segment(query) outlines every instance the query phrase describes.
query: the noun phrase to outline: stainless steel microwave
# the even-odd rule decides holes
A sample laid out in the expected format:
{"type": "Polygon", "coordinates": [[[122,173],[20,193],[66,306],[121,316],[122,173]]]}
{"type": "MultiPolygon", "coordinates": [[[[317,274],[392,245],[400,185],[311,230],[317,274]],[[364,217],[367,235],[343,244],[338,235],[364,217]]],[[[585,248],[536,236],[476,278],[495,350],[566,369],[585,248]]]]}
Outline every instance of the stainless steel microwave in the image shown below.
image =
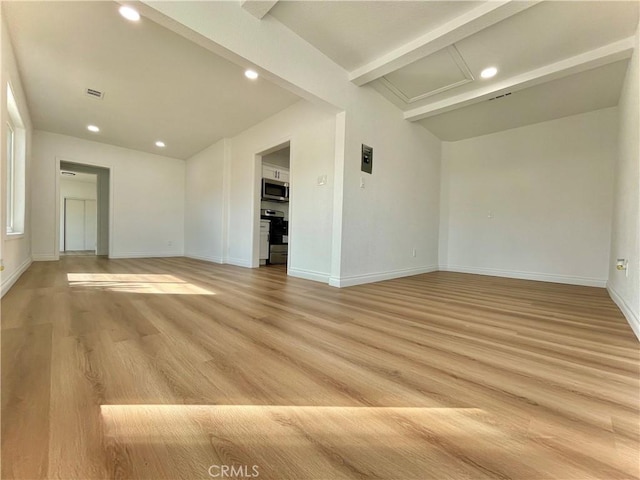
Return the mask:
{"type": "Polygon", "coordinates": [[[289,202],[289,183],[271,179],[263,178],[262,183],[262,200],[268,200],[282,202],[289,202]]]}

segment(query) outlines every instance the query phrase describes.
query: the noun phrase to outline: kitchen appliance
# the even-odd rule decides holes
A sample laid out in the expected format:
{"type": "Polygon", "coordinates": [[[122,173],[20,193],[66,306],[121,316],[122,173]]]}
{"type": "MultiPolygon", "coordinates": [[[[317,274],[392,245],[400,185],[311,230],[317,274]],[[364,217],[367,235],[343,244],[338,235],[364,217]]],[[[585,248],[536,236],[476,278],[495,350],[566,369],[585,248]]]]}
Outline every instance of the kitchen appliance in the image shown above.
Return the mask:
{"type": "Polygon", "coordinates": [[[269,264],[287,264],[288,254],[288,244],[283,244],[281,245],[270,245],[269,260],[269,264]]]}
{"type": "Polygon", "coordinates": [[[266,200],[282,202],[289,202],[289,183],[271,179],[263,178],[262,181],[262,200],[266,200]]]}
{"type": "Polygon", "coordinates": [[[286,264],[288,256],[288,221],[284,220],[284,214],[282,211],[267,209],[261,209],[261,220],[270,220],[269,235],[269,251],[268,264],[286,264]]]}
{"type": "Polygon", "coordinates": [[[270,220],[261,219],[260,224],[260,240],[259,255],[260,265],[265,265],[269,257],[269,238],[270,224],[270,220]]]}

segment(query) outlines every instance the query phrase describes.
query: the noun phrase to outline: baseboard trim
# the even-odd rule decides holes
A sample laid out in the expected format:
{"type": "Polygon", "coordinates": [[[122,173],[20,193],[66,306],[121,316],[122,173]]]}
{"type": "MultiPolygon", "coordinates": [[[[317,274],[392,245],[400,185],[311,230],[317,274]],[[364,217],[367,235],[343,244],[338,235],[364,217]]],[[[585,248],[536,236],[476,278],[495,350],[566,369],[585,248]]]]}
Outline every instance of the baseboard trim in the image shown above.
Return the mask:
{"type": "Polygon", "coordinates": [[[426,273],[430,273],[439,270],[436,265],[406,269],[404,269],[367,274],[342,277],[329,277],[329,285],[340,288],[388,280],[409,276],[417,275],[426,273]]]}
{"type": "Polygon", "coordinates": [[[32,258],[28,257],[18,268],[18,269],[8,276],[2,275],[2,281],[0,289],[0,297],[3,297],[11,288],[26,270],[31,266],[32,262],[32,258]]]}
{"type": "Polygon", "coordinates": [[[109,259],[117,259],[140,258],[155,258],[176,257],[180,257],[185,256],[181,253],[177,252],[128,252],[124,253],[116,253],[109,255],[109,259]]]}
{"type": "Polygon", "coordinates": [[[640,342],[640,320],[637,313],[633,311],[631,307],[617,291],[611,286],[610,282],[607,282],[607,290],[610,296],[614,302],[619,308],[626,319],[637,338],[640,342]]]}
{"type": "Polygon", "coordinates": [[[32,260],[35,261],[57,261],[59,260],[59,256],[51,254],[33,254],[32,256],[32,260]]]}
{"type": "Polygon", "coordinates": [[[228,257],[224,263],[237,266],[248,268],[252,268],[252,266],[251,261],[250,261],[243,259],[234,258],[228,257]]]}
{"type": "Polygon", "coordinates": [[[221,264],[225,263],[222,257],[210,256],[206,255],[202,255],[191,253],[186,253],[185,257],[193,259],[205,261],[214,263],[221,264]]]}
{"type": "Polygon", "coordinates": [[[328,274],[314,271],[294,268],[289,268],[287,272],[289,276],[320,282],[324,283],[328,283],[330,277],[328,274]]]}
{"type": "Polygon", "coordinates": [[[606,279],[549,274],[534,272],[517,271],[496,269],[471,267],[455,265],[440,265],[439,268],[441,271],[445,271],[483,275],[512,278],[530,280],[586,286],[606,288],[606,279]]]}

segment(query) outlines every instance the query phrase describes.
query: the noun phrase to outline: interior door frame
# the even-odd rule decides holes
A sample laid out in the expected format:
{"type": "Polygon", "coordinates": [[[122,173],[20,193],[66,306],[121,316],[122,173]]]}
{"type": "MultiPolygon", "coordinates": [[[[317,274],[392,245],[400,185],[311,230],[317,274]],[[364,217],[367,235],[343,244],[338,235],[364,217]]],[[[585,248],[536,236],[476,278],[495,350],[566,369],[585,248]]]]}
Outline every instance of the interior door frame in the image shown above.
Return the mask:
{"type": "Polygon", "coordinates": [[[55,220],[54,251],[53,260],[60,260],[60,217],[62,212],[60,210],[60,194],[61,162],[76,164],[82,166],[100,168],[109,171],[109,185],[108,226],[109,230],[108,235],[108,258],[112,258],[114,254],[114,203],[115,199],[114,188],[115,167],[89,161],[78,161],[65,157],[55,156],[53,168],[55,175],[55,220]]]}
{"type": "MultiPolygon", "coordinates": [[[[287,135],[277,140],[270,142],[261,148],[254,154],[253,177],[253,198],[252,207],[250,212],[252,232],[250,233],[252,241],[250,264],[251,269],[260,267],[259,253],[260,233],[260,220],[262,177],[262,157],[287,147],[287,145],[290,149],[289,167],[290,177],[290,185],[292,176],[293,164],[294,142],[291,135],[287,135]]],[[[287,272],[291,266],[291,245],[292,233],[289,229],[289,242],[287,262],[287,272]]],[[[293,202],[289,201],[289,220],[291,222],[293,206],[293,202]]]]}

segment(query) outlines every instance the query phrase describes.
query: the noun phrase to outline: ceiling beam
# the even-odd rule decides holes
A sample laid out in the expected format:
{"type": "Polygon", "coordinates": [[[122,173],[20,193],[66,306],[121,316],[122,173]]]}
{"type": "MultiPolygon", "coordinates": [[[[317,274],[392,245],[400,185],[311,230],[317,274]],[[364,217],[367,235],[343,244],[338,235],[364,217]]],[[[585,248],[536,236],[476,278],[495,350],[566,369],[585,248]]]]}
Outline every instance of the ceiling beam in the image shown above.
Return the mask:
{"type": "Polygon", "coordinates": [[[513,92],[578,73],[602,66],[631,57],[635,42],[635,36],[624,39],[590,51],[526,72],[480,88],[409,110],[404,113],[404,119],[411,121],[416,121],[480,102],[504,93],[513,92]]]}
{"type": "Polygon", "coordinates": [[[382,56],[365,65],[354,70],[349,73],[349,80],[357,85],[361,86],[451,45],[490,26],[537,4],[540,0],[525,1],[513,0],[504,0],[494,1],[490,0],[462,15],[382,56]]]}
{"type": "Polygon", "coordinates": [[[241,4],[242,8],[255,17],[261,19],[274,7],[278,0],[241,0],[241,4]]]}

